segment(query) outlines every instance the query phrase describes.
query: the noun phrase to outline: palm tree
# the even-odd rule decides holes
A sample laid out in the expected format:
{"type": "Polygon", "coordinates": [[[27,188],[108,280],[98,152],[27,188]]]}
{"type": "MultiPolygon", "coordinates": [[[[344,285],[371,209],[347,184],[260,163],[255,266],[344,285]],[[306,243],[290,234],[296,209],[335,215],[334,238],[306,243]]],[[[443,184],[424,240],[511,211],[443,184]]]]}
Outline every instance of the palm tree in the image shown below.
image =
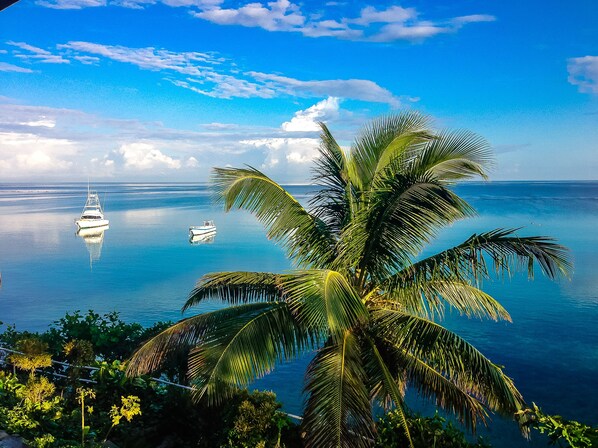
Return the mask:
{"type": "Polygon", "coordinates": [[[210,404],[225,401],[235,388],[246,386],[271,371],[278,363],[290,360],[309,350],[316,352],[305,373],[306,402],[304,412],[305,444],[309,447],[370,447],[375,434],[372,406],[393,407],[403,412],[406,385],[413,385],[422,396],[435,399],[437,405],[456,415],[471,430],[492,411],[511,416],[524,405],[522,396],[504,371],[463,339],[438,323],[447,307],[471,317],[510,320],[509,314],[496,300],[478,288],[480,281],[524,267],[532,277],[536,265],[550,278],[567,273],[570,267],[566,249],[550,238],[516,236],[515,231],[500,229],[470,236],[464,243],[423,259],[421,250],[434,239],[440,229],[474,214],[472,207],[449,188],[455,181],[485,175],[492,154],[485,140],[470,132],[431,132],[428,117],[412,112],[379,118],[364,128],[347,153],[342,149],[325,125],[321,124],[320,156],[315,162],[313,182],[320,187],[307,208],[277,183],[255,168],[215,168],[212,182],[217,196],[226,210],[243,209],[253,213],[266,228],[268,237],[282,245],[297,269],[287,273],[227,272],[207,274],[200,279],[184,306],[185,310],[207,299],[218,299],[230,307],[184,319],[150,340],[132,356],[128,372],[133,375],[157,370],[168,356],[188,352],[188,373],[198,399],[205,397],[210,404]]]}

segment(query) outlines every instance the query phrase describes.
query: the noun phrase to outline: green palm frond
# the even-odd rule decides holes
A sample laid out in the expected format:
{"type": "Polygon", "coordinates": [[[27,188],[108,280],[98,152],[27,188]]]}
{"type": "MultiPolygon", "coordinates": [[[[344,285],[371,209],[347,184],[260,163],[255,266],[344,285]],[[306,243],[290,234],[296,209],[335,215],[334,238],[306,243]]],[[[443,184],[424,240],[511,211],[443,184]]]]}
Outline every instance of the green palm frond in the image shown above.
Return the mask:
{"type": "Polygon", "coordinates": [[[522,406],[523,399],[510,378],[505,375],[500,367],[493,363],[462,338],[438,324],[422,317],[414,316],[398,310],[376,309],[372,311],[373,323],[379,327],[379,333],[388,341],[418,360],[431,366],[445,378],[488,406],[493,410],[510,416],[522,406]]]}
{"type": "Polygon", "coordinates": [[[204,275],[197,283],[195,287],[191,292],[183,308],[183,311],[195,305],[204,300],[211,299],[216,299],[229,304],[235,304],[261,301],[262,302],[282,301],[284,294],[281,284],[283,276],[279,274],[256,272],[250,272],[239,271],[235,272],[228,272],[212,273],[204,275]]]}
{"type": "Polygon", "coordinates": [[[158,369],[169,355],[188,355],[188,370],[199,396],[216,403],[227,398],[233,388],[246,386],[272,370],[277,364],[309,350],[319,349],[306,371],[305,443],[308,448],[344,448],[372,446],[374,433],[372,402],[394,407],[401,413],[406,431],[403,397],[407,384],[414,384],[422,396],[435,399],[438,406],[453,413],[470,428],[487,418],[489,409],[510,416],[523,405],[523,399],[508,375],[462,338],[433,321],[449,307],[469,317],[511,320],[508,312],[493,298],[480,289],[481,281],[525,269],[531,278],[538,267],[550,279],[569,274],[571,266],[567,249],[546,236],[517,237],[515,230],[499,229],[471,236],[465,242],[433,256],[417,260],[443,227],[475,214],[473,208],[450,188],[454,182],[478,176],[485,178],[492,161],[489,145],[483,138],[466,131],[436,133],[429,129],[429,119],[415,111],[375,119],[362,130],[347,153],[342,149],[325,124],[321,124],[321,141],[313,179],[319,187],[307,209],[281,186],[255,168],[216,168],[213,177],[214,192],[226,211],[239,208],[253,213],[266,229],[269,238],[282,245],[298,270],[287,273],[229,272],[207,274],[198,281],[183,309],[213,298],[233,307],[185,319],[150,340],[133,355],[127,374],[142,374],[158,369]]]}
{"type": "Polygon", "coordinates": [[[484,406],[476,397],[472,396],[466,386],[458,383],[448,378],[431,364],[412,354],[399,346],[395,346],[395,355],[402,366],[406,369],[408,378],[417,390],[420,396],[427,399],[434,399],[437,406],[453,414],[469,429],[474,432],[479,421],[485,424],[488,414],[484,406]]]}
{"type": "Polygon", "coordinates": [[[245,169],[227,168],[215,168],[213,172],[213,186],[217,200],[223,203],[226,211],[235,208],[244,209],[254,214],[257,218],[267,229],[268,237],[273,239],[286,248],[290,257],[300,265],[309,264],[317,267],[322,265],[332,257],[332,251],[334,240],[330,231],[324,222],[306,211],[302,205],[289,193],[281,186],[256,169],[250,167],[245,169]]]}
{"type": "Polygon", "coordinates": [[[410,169],[414,172],[425,173],[437,179],[451,181],[480,176],[486,179],[486,170],[493,162],[491,147],[485,139],[478,135],[468,131],[462,131],[450,132],[446,131],[439,134],[435,138],[428,141],[422,150],[417,151],[411,161],[410,169]]]}
{"type": "Polygon", "coordinates": [[[510,315],[498,301],[488,294],[464,281],[459,279],[433,279],[411,284],[407,281],[402,283],[394,282],[388,284],[382,283],[379,287],[381,292],[371,296],[372,302],[377,306],[406,311],[413,314],[434,319],[435,316],[442,317],[446,306],[456,309],[462,314],[469,317],[488,318],[495,321],[500,320],[512,321],[510,315]]]}
{"type": "Polygon", "coordinates": [[[337,342],[331,343],[319,351],[308,367],[305,390],[308,394],[303,423],[307,429],[304,441],[306,448],[353,448],[370,447],[373,441],[374,427],[367,390],[365,386],[367,379],[363,368],[359,342],[356,336],[347,330],[337,342]]]}
{"type": "Polygon", "coordinates": [[[383,170],[386,164],[398,157],[410,143],[419,142],[432,136],[427,128],[430,122],[429,118],[417,112],[405,112],[395,115],[390,115],[374,120],[364,127],[352,146],[350,163],[348,172],[352,182],[359,191],[368,191],[378,172],[383,170]]]}
{"type": "Polygon", "coordinates": [[[210,403],[217,404],[227,399],[235,388],[246,387],[253,381],[272,371],[278,363],[295,358],[307,350],[313,350],[320,342],[320,334],[307,331],[299,325],[293,317],[286,303],[272,302],[271,303],[242,305],[236,308],[246,307],[247,311],[232,317],[215,322],[210,331],[209,337],[191,350],[189,357],[189,368],[188,373],[193,385],[197,388],[196,400],[205,396],[210,403]]]}
{"type": "Polygon", "coordinates": [[[351,186],[348,182],[347,163],[347,157],[324,123],[319,123],[321,131],[320,137],[321,141],[319,149],[320,157],[315,160],[312,181],[320,188],[309,202],[313,215],[323,220],[328,226],[333,234],[338,237],[348,218],[352,205],[354,193],[351,186]]]}
{"type": "Polygon", "coordinates": [[[163,331],[148,341],[134,353],[128,364],[127,373],[134,376],[152,372],[160,368],[166,359],[176,354],[186,354],[190,349],[206,340],[210,333],[220,321],[226,321],[250,313],[258,312],[268,308],[269,304],[265,303],[257,303],[223,309],[195,316],[182,320],[163,331]]]}
{"type": "Polygon", "coordinates": [[[355,290],[341,273],[330,270],[309,270],[307,271],[297,271],[286,277],[283,286],[286,293],[286,299],[293,313],[303,326],[323,331],[335,338],[342,337],[346,330],[367,321],[368,317],[368,312],[360,297],[355,290]]]}
{"type": "Polygon", "coordinates": [[[410,447],[414,446],[406,419],[404,398],[405,380],[398,372],[396,361],[396,357],[389,359],[389,354],[385,349],[386,347],[373,337],[366,335],[362,339],[363,349],[362,358],[363,356],[371,396],[381,404],[385,406],[389,402],[393,403],[396,411],[399,417],[409,443],[410,447]],[[390,366],[386,364],[390,362],[390,366]]]}
{"type": "Polygon", "coordinates": [[[473,235],[460,245],[454,247],[415,263],[392,276],[386,282],[389,288],[398,288],[402,284],[406,282],[410,284],[423,282],[435,278],[477,280],[488,278],[492,272],[509,275],[515,270],[527,269],[529,278],[533,278],[534,272],[534,263],[538,264],[545,275],[552,279],[561,276],[568,276],[572,268],[572,264],[569,258],[568,249],[561,245],[557,244],[553,238],[538,236],[517,237],[515,233],[518,229],[498,229],[491,231],[473,235]],[[491,261],[492,270],[487,264],[491,261]]]}
{"type": "Polygon", "coordinates": [[[369,274],[374,282],[380,281],[400,269],[411,264],[411,259],[419,253],[424,245],[434,238],[438,229],[459,219],[473,215],[473,209],[456,195],[445,187],[425,179],[416,179],[398,174],[386,180],[384,187],[380,186],[366,208],[357,213],[352,222],[341,235],[340,253],[336,263],[351,264],[359,270],[362,280],[366,280],[365,273],[369,274]]]}

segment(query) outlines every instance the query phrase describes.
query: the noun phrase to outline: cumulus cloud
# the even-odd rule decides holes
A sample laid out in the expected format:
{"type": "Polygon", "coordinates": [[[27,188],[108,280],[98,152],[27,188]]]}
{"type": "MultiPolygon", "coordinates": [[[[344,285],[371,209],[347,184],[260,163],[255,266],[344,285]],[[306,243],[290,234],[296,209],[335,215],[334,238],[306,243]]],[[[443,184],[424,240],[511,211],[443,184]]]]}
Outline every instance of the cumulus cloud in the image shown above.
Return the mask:
{"type": "Polygon", "coordinates": [[[197,126],[201,130],[174,129],[155,122],[146,122],[98,116],[75,110],[13,104],[8,98],[0,102],[0,176],[12,179],[25,179],[36,178],[84,180],[90,175],[97,179],[106,178],[125,180],[183,180],[188,181],[207,180],[212,166],[238,166],[245,163],[262,168],[270,175],[284,182],[307,182],[312,160],[318,156],[318,121],[334,124],[335,135],[342,139],[343,127],[354,125],[352,115],[340,108],[341,101],[335,97],[330,97],[291,113],[276,127],[251,126],[232,123],[212,123],[197,126]]]}
{"type": "Polygon", "coordinates": [[[319,131],[318,122],[325,121],[330,118],[335,118],[338,116],[339,106],[339,100],[335,97],[330,97],[304,110],[297,111],[291,120],[282,124],[282,130],[290,132],[300,132],[319,131]]]}
{"type": "Polygon", "coordinates": [[[337,119],[339,115],[339,98],[330,97],[303,110],[296,111],[291,120],[281,123],[281,129],[288,135],[283,137],[273,137],[241,140],[240,144],[254,148],[262,152],[265,157],[261,165],[262,169],[266,170],[292,182],[296,181],[305,182],[308,177],[308,172],[312,162],[320,155],[318,149],[320,142],[317,134],[320,129],[317,123],[321,121],[325,122],[337,119]],[[300,137],[291,136],[295,133],[302,133],[300,137]]]}
{"type": "Polygon", "coordinates": [[[160,167],[164,168],[175,169],[181,168],[181,161],[164,154],[152,145],[147,143],[132,143],[122,145],[119,151],[124,160],[125,167],[140,170],[148,170],[160,167]]]}
{"type": "Polygon", "coordinates": [[[303,25],[306,19],[300,11],[299,6],[294,4],[287,0],[276,0],[276,1],[263,4],[255,2],[249,3],[237,9],[223,9],[219,7],[213,7],[195,14],[195,16],[221,25],[240,25],[248,27],[259,27],[269,31],[285,31],[299,27],[303,25]]]}
{"type": "Polygon", "coordinates": [[[185,166],[191,168],[195,168],[199,166],[199,162],[195,157],[191,156],[192,157],[189,157],[185,163],[185,166]]]}
{"type": "Polygon", "coordinates": [[[568,71],[569,75],[568,80],[571,84],[578,86],[579,92],[598,94],[598,56],[586,56],[584,57],[572,58],[568,60],[568,71]]]}
{"type": "MultiPolygon", "coordinates": [[[[289,165],[306,164],[314,160],[319,155],[318,150],[319,140],[316,138],[265,138],[267,139],[244,140],[240,141],[241,144],[248,145],[263,150],[266,154],[266,158],[262,164],[262,168],[276,168],[281,162],[285,162],[285,167],[289,165]]],[[[283,174],[289,175],[289,171],[283,170],[283,174]]]]}
{"type": "Polygon", "coordinates": [[[72,161],[68,160],[76,153],[75,145],[71,141],[61,138],[44,138],[32,133],[14,132],[0,132],[0,173],[3,177],[12,178],[31,175],[63,172],[72,166],[72,161]]]}

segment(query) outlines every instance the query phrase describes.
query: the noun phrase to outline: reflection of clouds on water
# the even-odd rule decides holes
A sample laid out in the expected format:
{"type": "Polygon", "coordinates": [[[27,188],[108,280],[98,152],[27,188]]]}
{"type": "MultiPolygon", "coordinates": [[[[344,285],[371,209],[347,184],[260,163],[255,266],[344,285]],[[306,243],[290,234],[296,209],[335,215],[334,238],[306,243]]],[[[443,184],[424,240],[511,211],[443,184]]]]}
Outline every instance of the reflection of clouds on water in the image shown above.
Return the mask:
{"type": "MultiPolygon", "coordinates": [[[[25,214],[16,214],[0,215],[0,233],[9,236],[8,240],[22,239],[36,245],[40,249],[50,251],[58,247],[60,243],[62,230],[66,227],[73,225],[72,219],[69,215],[53,213],[29,213],[25,214]]],[[[18,251],[22,251],[22,247],[14,249],[18,251]]]]}
{"type": "MultiPolygon", "coordinates": [[[[141,225],[145,226],[159,222],[168,215],[169,209],[165,208],[149,208],[145,209],[127,210],[120,213],[124,222],[128,225],[141,225]]],[[[170,208],[170,213],[172,214],[172,210],[170,208]]]]}

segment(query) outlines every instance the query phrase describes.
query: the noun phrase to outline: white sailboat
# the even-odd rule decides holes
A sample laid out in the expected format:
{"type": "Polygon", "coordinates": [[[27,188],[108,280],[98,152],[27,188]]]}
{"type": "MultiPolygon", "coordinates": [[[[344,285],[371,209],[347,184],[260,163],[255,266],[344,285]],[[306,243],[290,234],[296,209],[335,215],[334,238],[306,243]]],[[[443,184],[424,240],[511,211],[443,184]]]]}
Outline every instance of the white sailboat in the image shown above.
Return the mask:
{"type": "Polygon", "coordinates": [[[90,190],[88,185],[88,193],[86,203],[79,219],[75,221],[79,229],[83,229],[101,227],[109,225],[109,220],[105,219],[101,204],[97,192],[90,190]]]}

